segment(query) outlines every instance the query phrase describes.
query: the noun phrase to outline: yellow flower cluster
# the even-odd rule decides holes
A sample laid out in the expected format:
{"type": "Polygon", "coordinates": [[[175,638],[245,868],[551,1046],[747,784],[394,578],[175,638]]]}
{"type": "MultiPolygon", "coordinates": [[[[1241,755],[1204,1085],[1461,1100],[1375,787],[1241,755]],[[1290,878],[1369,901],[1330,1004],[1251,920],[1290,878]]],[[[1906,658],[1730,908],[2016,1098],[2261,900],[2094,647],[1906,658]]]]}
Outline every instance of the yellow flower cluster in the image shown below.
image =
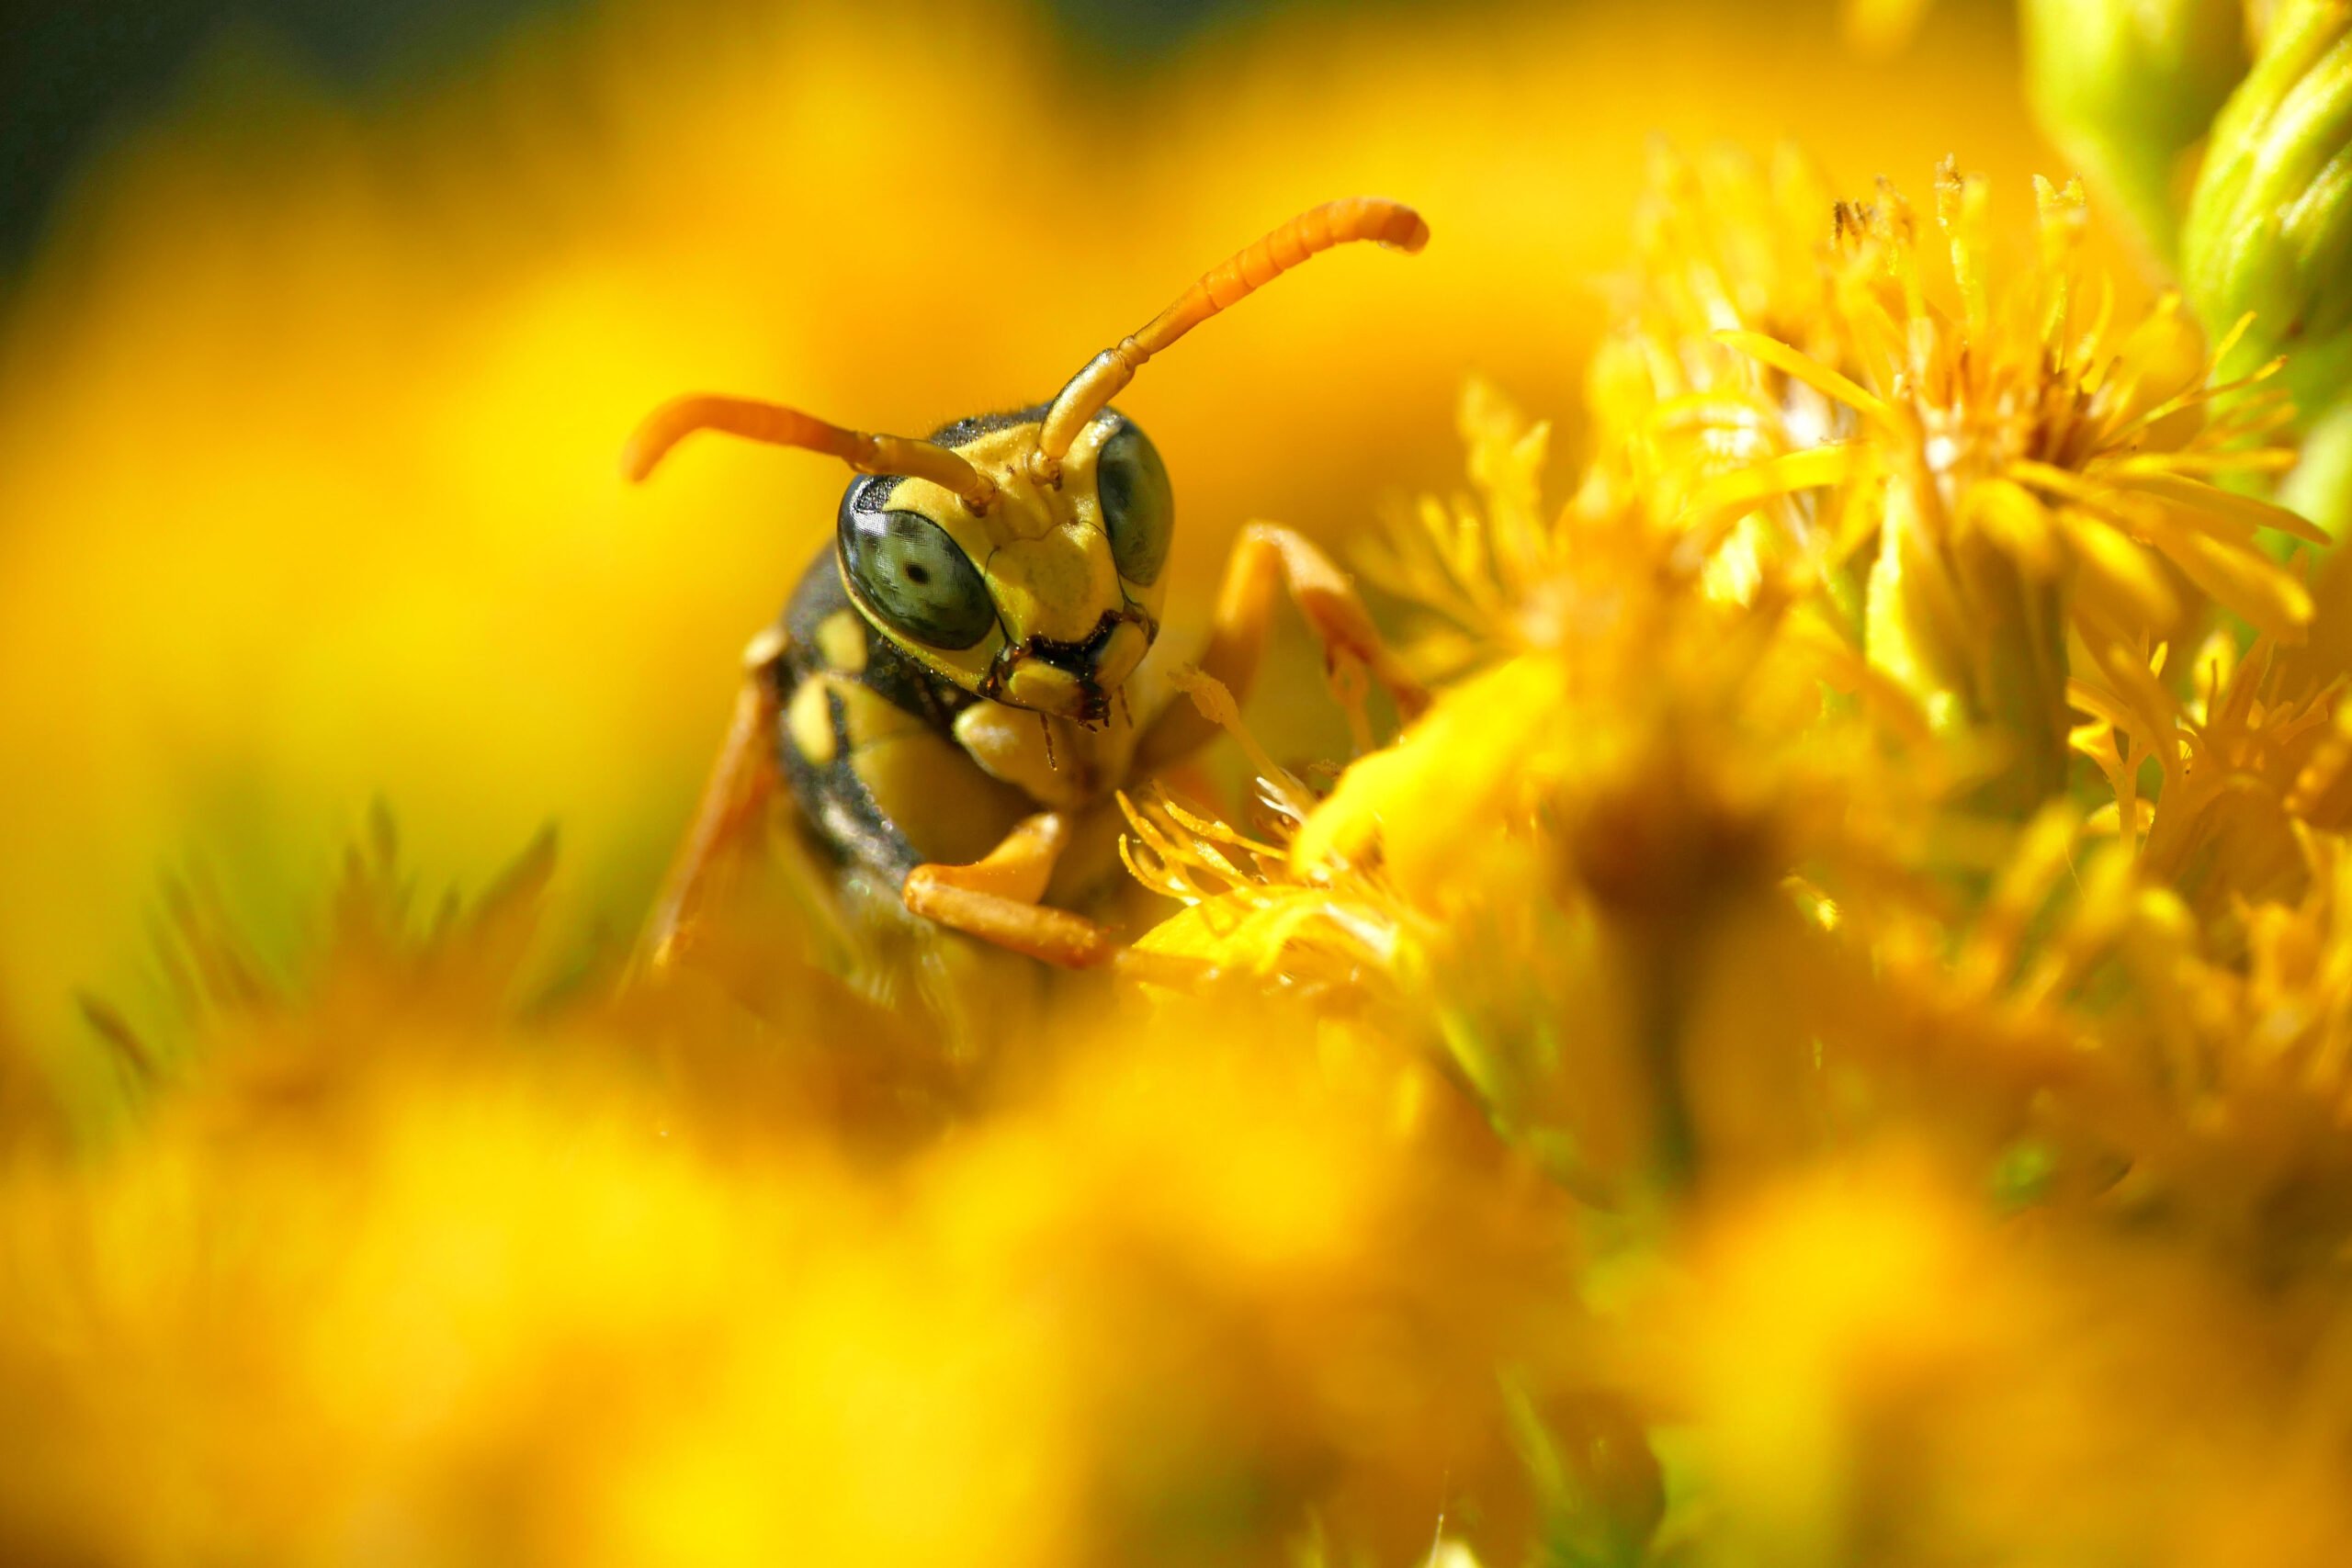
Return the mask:
{"type": "Polygon", "coordinates": [[[2352,732],[2335,571],[2314,591],[2279,545],[2324,536],[2249,491],[2293,460],[2265,375],[2230,383],[2172,299],[2133,308],[2081,261],[2082,193],[2044,185],[2030,261],[2002,263],[1987,188],[1945,165],[1928,221],[1889,184],[1855,204],[1788,156],[1660,160],[1641,256],[1592,375],[1593,456],[1565,505],[1539,501],[1546,434],[1479,386],[1463,402],[1475,498],[1422,503],[1360,563],[1420,629],[1414,654],[1443,689],[1428,714],[1316,796],[1287,773],[1264,780],[1264,827],[1249,834],[1162,801],[1135,807],[1138,872],[1190,906],[1144,942],[1284,990],[1443,1061],[1502,1133],[1588,1207],[1595,1354],[1693,1490],[1667,1534],[1702,1562],[2330,1562],[2352,1547],[2344,1427],[2352,1342],[2352,924],[2346,921],[2352,732]]]}
{"type": "Polygon", "coordinates": [[[540,853],[471,911],[415,922],[387,840],[346,871],[329,950],[299,1002],[254,987],[253,960],[199,904],[185,910],[175,948],[210,1008],[202,1073],[153,1080],[141,1127],[103,1160],[61,1158],[38,1108],[12,1085],[0,1163],[0,1558],[11,1562],[344,1562],[583,1563],[1269,1562],[1312,1540],[1340,1560],[1409,1561],[1443,1517],[1515,1558],[1540,1515],[1518,1425],[1555,1407],[1639,1450],[1632,1416],[1587,1390],[1567,1205],[1500,1149],[1425,1066],[1361,1036],[1306,1052],[1261,1048],[1313,1026],[1294,1013],[1227,1013],[1224,1045],[1130,1015],[1117,1036],[986,1081],[950,1064],[907,1013],[870,1006],[780,946],[792,1027],[773,1032],[734,999],[694,987],[511,1012],[521,954],[549,863],[540,853]]]}
{"type": "Polygon", "coordinates": [[[2213,334],[2094,268],[2081,190],[2043,186],[2030,225],[1949,164],[1922,209],[1888,184],[1855,202],[1801,156],[1659,155],[1596,355],[1574,483],[1556,483],[1551,430],[1481,381],[1462,395],[1466,489],[1398,510],[1354,559],[1434,703],[1384,742],[1358,670],[1335,669],[1356,750],[1329,765],[1204,677],[1179,677],[1257,775],[1250,811],[1147,791],[1129,800],[1128,868],[1174,906],[1140,937],[1149,987],[1084,977],[1038,1003],[1035,968],[942,943],[920,958],[975,971],[909,981],[862,929],[812,926],[805,865],[748,875],[683,968],[656,985],[534,963],[553,850],[542,843],[476,901],[420,913],[387,826],[348,861],[322,937],[286,982],[200,885],[175,900],[168,953],[194,1023],[175,1041],[89,1004],[130,1102],[111,1122],[35,1071],[0,1018],[0,1562],[1392,1564],[2339,1564],[2352,1549],[2352,578],[2266,487],[2296,459],[2274,376],[2219,367],[2267,330],[2213,334]]]}

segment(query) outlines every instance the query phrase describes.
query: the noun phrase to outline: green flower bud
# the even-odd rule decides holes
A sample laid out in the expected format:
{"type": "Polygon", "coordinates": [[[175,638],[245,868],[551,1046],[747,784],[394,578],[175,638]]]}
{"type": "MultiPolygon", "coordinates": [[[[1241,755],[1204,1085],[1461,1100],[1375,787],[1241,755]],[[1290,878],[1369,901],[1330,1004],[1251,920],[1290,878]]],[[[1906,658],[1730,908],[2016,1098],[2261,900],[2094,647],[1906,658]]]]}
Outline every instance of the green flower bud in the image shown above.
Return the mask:
{"type": "Polygon", "coordinates": [[[2278,355],[2289,355],[2286,380],[2306,414],[2314,416],[2343,397],[2345,371],[2352,362],[2352,0],[2288,0],[2278,8],[2256,64],[2217,118],[2183,237],[2184,288],[2209,332],[2218,338],[2251,311],[2253,322],[2222,367],[2223,375],[2242,374],[2278,355]]]}
{"type": "Polygon", "coordinates": [[[2245,69],[2239,0],[2026,0],[2022,6],[2029,93],[2041,126],[2103,198],[2103,209],[2123,211],[2151,253],[2171,263],[2178,223],[2181,164],[2245,69]]]}
{"type": "Polygon", "coordinates": [[[2306,435],[2296,468],[2282,480],[2278,497],[2280,503],[2299,513],[2337,541],[2352,536],[2352,389],[2339,389],[2334,406],[2314,418],[2306,435]]]}

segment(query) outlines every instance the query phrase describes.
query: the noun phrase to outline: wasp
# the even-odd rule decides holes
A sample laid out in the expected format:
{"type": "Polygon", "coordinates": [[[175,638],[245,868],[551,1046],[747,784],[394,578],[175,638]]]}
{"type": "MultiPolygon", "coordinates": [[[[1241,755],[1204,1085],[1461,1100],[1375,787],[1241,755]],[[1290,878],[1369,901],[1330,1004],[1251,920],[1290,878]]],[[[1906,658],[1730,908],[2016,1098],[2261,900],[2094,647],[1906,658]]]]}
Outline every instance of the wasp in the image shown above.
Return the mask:
{"type": "MultiPolygon", "coordinates": [[[[801,577],[778,622],[752,639],[731,724],[695,818],[650,919],[646,943],[657,964],[676,951],[715,864],[764,833],[775,803],[787,796],[803,831],[846,877],[892,895],[911,917],[1058,966],[1087,968],[1122,951],[1108,929],[1082,911],[1116,856],[1068,854],[1073,842],[1116,837],[1115,791],[1177,765],[1217,733],[1199,705],[1176,696],[1137,722],[1128,687],[1158,635],[1175,516],[1169,469],[1143,429],[1110,404],[1148,360],[1212,317],[1314,254],[1351,241],[1418,253],[1430,231],[1410,207],[1358,197],[1311,208],[1209,270],[1145,326],[1093,357],[1046,403],[958,420],[921,439],[852,431],[776,404],[711,394],[673,399],[645,419],[625,449],[624,474],[640,482],[680,440],[702,430],[836,457],[855,472],[838,504],[832,538],[801,577]]],[[[1351,660],[1386,687],[1408,717],[1426,699],[1381,639],[1347,577],[1312,544],[1287,528],[1250,524],[1227,561],[1198,671],[1237,694],[1246,691],[1261,651],[1278,583],[1299,606],[1331,660],[1351,660]]]]}

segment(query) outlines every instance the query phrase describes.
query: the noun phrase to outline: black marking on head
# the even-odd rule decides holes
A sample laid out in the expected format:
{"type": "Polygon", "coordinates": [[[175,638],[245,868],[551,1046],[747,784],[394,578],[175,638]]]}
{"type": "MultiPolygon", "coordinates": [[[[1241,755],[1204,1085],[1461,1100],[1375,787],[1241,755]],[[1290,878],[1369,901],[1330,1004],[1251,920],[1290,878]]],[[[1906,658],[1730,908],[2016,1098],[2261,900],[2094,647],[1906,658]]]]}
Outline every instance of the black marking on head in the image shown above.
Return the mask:
{"type": "Polygon", "coordinates": [[[1051,403],[1039,403],[1021,409],[969,416],[943,426],[932,433],[928,439],[936,445],[956,448],[990,434],[1022,424],[1042,422],[1051,403]]]}
{"type": "Polygon", "coordinates": [[[1131,623],[1141,630],[1147,649],[1156,640],[1158,626],[1150,616],[1131,604],[1119,610],[1106,612],[1083,641],[1065,642],[1035,635],[1001,649],[981,683],[979,699],[1013,705],[1007,690],[1011,675],[1023,660],[1032,658],[1077,679],[1080,709],[1076,715],[1061,714],[1090,728],[1101,728],[1107,720],[1112,695],[1096,680],[1099,660],[1119,626],[1131,623]]]}
{"type": "Polygon", "coordinates": [[[1106,611],[1092,632],[1083,641],[1060,641],[1035,635],[1023,642],[1022,649],[1053,668],[1075,676],[1089,677],[1118,626],[1129,618],[1116,611],[1106,611]]]}
{"type": "Polygon", "coordinates": [[[842,504],[842,512],[877,513],[888,510],[888,502],[902,480],[901,475],[861,475],[852,480],[844,493],[842,504]]]}
{"type": "MultiPolygon", "coordinates": [[[[1004,429],[1042,421],[1051,403],[1039,403],[1018,409],[969,416],[939,427],[926,438],[934,444],[953,449],[1004,429]]],[[[841,510],[870,513],[886,511],[903,476],[887,475],[860,475],[851,481],[844,492],[841,510]]],[[[1125,417],[1107,408],[1098,418],[1126,424],[1125,417]]]]}

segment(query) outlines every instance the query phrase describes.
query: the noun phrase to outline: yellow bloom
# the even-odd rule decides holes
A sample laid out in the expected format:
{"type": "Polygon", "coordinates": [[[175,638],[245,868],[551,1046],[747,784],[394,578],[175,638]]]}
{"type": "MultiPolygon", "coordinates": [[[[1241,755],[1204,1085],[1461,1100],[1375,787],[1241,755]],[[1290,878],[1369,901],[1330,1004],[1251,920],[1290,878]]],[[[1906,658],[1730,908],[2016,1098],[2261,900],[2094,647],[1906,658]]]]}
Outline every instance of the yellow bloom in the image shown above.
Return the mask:
{"type": "Polygon", "coordinates": [[[1425,495],[1413,507],[1390,516],[1382,531],[1359,544],[1351,558],[1364,579],[1410,604],[1419,614],[1411,652],[1421,671],[1431,680],[1452,679],[1541,637],[1545,588],[1562,570],[1566,541],[1540,493],[1552,434],[1548,423],[1530,421],[1493,385],[1475,377],[1463,388],[1456,424],[1466,449],[1473,496],[1448,501],[1425,495]]]}
{"type": "MultiPolygon", "coordinates": [[[[1418,967],[1414,943],[1425,931],[1377,874],[1339,865],[1311,876],[1293,876],[1287,845],[1253,838],[1157,791],[1141,804],[1121,796],[1132,834],[1122,840],[1121,854],[1139,883],[1186,906],[1154,927],[1138,943],[1144,950],[1306,987],[1324,996],[1392,978],[1404,985],[1418,967]]],[[[1311,809],[1304,787],[1278,770],[1261,781],[1261,799],[1276,837],[1291,839],[1311,809]]],[[[1202,697],[1215,704],[1222,693],[1202,697]]]]}
{"type": "Polygon", "coordinates": [[[2315,813],[2331,826],[2343,825],[2333,804],[2343,759],[2330,750],[2341,683],[2312,692],[2281,692],[2274,646],[2265,639],[2242,660],[2229,638],[2209,638],[2191,672],[2198,697],[2181,705],[2163,684],[2164,649],[2151,659],[2111,643],[2091,647],[2092,664],[2070,684],[2070,701],[2094,719],[2075,730],[2075,744],[2098,765],[2117,795],[2114,820],[2150,877],[2179,894],[2208,924],[2233,917],[2246,901],[2294,900],[2303,890],[2304,854],[2294,834],[2298,819],[2315,813]],[[2161,783],[2152,801],[2142,795],[2140,774],[2151,760],[2160,768],[2161,783]]]}
{"type": "Polygon", "coordinates": [[[2217,953],[2185,909],[2143,922],[2127,954],[2133,1002],[2109,1027],[2108,1050],[2132,1075],[2108,1125],[2136,1163],[2114,1201],[2222,1243],[2227,1260],[2256,1280],[2273,1284],[2329,1266],[2352,1238],[2352,859],[2341,836],[2298,828],[2294,836],[2304,861],[2299,896],[2239,905],[2240,935],[2217,953]]]}
{"type": "MultiPolygon", "coordinates": [[[[1726,389],[1713,370],[1700,402],[1680,378],[1653,372],[1633,435],[1638,450],[1665,422],[1682,432],[1659,468],[1704,481],[1665,501],[1702,544],[1734,528],[1765,529],[1770,552],[1811,565],[1859,615],[1870,660],[1919,697],[1939,728],[1986,730],[2009,748],[2009,769],[1987,799],[2019,814],[2060,790],[2065,778],[2067,629],[2164,637],[2187,626],[2199,592],[2280,637],[2296,636],[2312,615],[2309,592],[2257,547],[2262,528],[2317,542],[2324,537],[2292,513],[2221,487],[2218,479],[2278,470],[2291,454],[2254,443],[2287,418],[2276,399],[2243,386],[2218,386],[2176,300],[2163,300],[2137,321],[2120,316],[2112,283],[2086,277],[2077,254],[2086,215],[2079,187],[2040,186],[2041,244],[2037,265],[2007,286],[1995,280],[1986,187],[1947,164],[1939,175],[1936,217],[1943,254],[1933,254],[1908,203],[1889,185],[1870,203],[1839,203],[1810,271],[1793,270],[1788,246],[1752,237],[1738,254],[1763,258],[1743,289],[1724,284],[1695,297],[1687,280],[1716,272],[1691,245],[1650,285],[1644,365],[1679,366],[1708,335],[1753,361],[1726,389]],[[1853,582],[1850,563],[1868,551],[1867,581],[1853,582]],[[1750,460],[1725,468],[1724,448],[1744,449],[1750,460]]],[[[1749,198],[1690,224],[1700,232],[1749,228],[1787,201],[1764,201],[1751,180],[1749,198]]],[[[1803,190],[1804,183],[1784,171],[1771,188],[1803,190]]]]}
{"type": "MultiPolygon", "coordinates": [[[[157,1084],[138,1122],[104,1150],[0,1150],[1,1554],[11,1560],[313,1562],[382,1546],[415,1562],[1276,1562],[1315,1520],[1336,1562],[1423,1554],[1435,1520],[1495,1561],[1519,1561],[1535,1516],[1524,1413],[1570,1408],[1584,1382],[1563,1203],[1501,1153],[1424,1064],[1367,1034],[1314,1033],[1304,1014],[1247,1009],[1119,1019],[1061,1062],[983,1086],[912,1041],[915,1021],[817,988],[759,1028],[689,987],[571,999],[516,1022],[507,998],[538,886],[528,874],[475,909],[408,934],[396,874],[363,856],[315,967],[283,990],[212,1003],[187,1073],[157,1084]]],[[[243,962],[227,932],[192,934],[217,976],[243,962]]]]}
{"type": "MultiPolygon", "coordinates": [[[[2217,477],[2277,469],[2286,454],[2245,442],[2277,426],[2284,412],[2276,400],[2214,386],[2176,300],[2164,299],[2136,323],[2116,325],[2111,284],[2085,277],[2075,258],[2086,214],[2079,188],[2039,185],[2041,258],[2020,286],[1993,289],[1984,186],[1946,166],[1939,175],[1937,220],[1948,242],[1958,309],[1939,307],[1928,296],[1910,209],[1889,189],[1875,206],[1844,209],[1847,258],[1839,296],[1860,373],[1851,401],[1886,483],[1933,536],[1922,545],[1978,540],[2038,582],[2071,567],[2078,615],[2137,627],[2166,624],[2173,605],[2143,551],[2152,548],[2202,591],[2276,635],[2290,635],[2311,616],[2309,596],[2254,547],[2258,527],[2324,543],[2295,514],[2219,488],[2217,477]]],[[[1790,364],[1783,350],[1750,341],[1759,357],[1803,380],[1823,367],[1790,364]]]]}
{"type": "Polygon", "coordinates": [[[1661,166],[1674,194],[1653,222],[1649,276],[1595,382],[1602,446],[1571,503],[1547,510],[1539,492],[1546,432],[1479,384],[1464,396],[1473,497],[1397,518],[1367,558],[1367,573],[1418,615],[1417,656],[1448,687],[1396,743],[1356,760],[1319,801],[1286,775],[1264,786],[1282,806],[1274,833],[1253,840],[1190,810],[1142,815],[1146,879],[1191,906],[1144,944],[1295,985],[1448,1059],[1499,1120],[1577,1192],[1614,1203],[1652,1173],[1802,1147],[1835,1097],[1867,1089],[1863,1122],[1939,1103],[1955,1149],[1991,1167],[2050,1131],[2034,1097],[2059,1093],[2075,1180],[2124,1136],[2154,1020],[2110,994],[2129,956],[2188,901],[2228,954],[2247,902],[2297,897],[2304,880],[2291,813],[2331,812],[2346,755],[2332,743],[2333,687],[2283,697],[2270,679],[2275,635],[2241,665],[2213,638],[2202,700],[2183,705],[2122,649],[2189,620],[2199,585],[2285,633],[2312,615],[2310,594],[2255,546],[2259,523],[2300,521],[2210,480],[2278,467],[2282,452],[2241,444],[2280,416],[2259,394],[2220,411],[2191,330],[2170,300],[2126,333],[2084,304],[2074,260],[2079,198],[2046,189],[2041,268],[1996,296],[1981,187],[1946,173],[1940,207],[1959,304],[1933,304],[1906,209],[1890,189],[1875,209],[1840,208],[1829,246],[1763,245],[1769,214],[1804,206],[1806,165],[1784,156],[1768,178],[1735,160],[1661,166]],[[2099,715],[2073,739],[2110,773],[2130,852],[2085,853],[2083,813],[2062,802],[2070,715],[2099,715]],[[1775,320],[1812,353],[1737,325],[1775,320]],[[2153,756],[2163,780],[2150,809],[2139,770],[2153,756]]]}
{"type": "Polygon", "coordinates": [[[1424,504],[1384,536],[1374,567],[1383,584],[1442,626],[1418,645],[1431,662],[1463,671],[1398,741],[1355,760],[1319,800],[1257,753],[1276,830],[1257,839],[1172,806],[1137,811],[1135,861],[1147,883],[1191,906],[1140,943],[1319,993],[1336,1009],[1448,1060],[1502,1124],[1579,1192],[1610,1202],[1683,1179],[1701,1158],[1731,1167],[1804,1141],[1813,1037],[1850,990],[1837,947],[1785,885],[1801,871],[1815,887],[1880,884],[1922,852],[1895,806],[1947,790],[1962,768],[1925,751],[1929,734],[1914,708],[1783,583],[1758,583],[1747,598],[1711,592],[1714,563],[1682,532],[1632,506],[1608,508],[1600,484],[1547,512],[1533,482],[1544,436],[1488,389],[1473,385],[1463,406],[1479,503],[1424,504]]]}
{"type": "Polygon", "coordinates": [[[1956,1561],[2193,1564],[2216,1561],[2318,1565],[2352,1548],[2352,1515],[2338,1486],[2341,1422],[2329,1413],[2346,1388],[2332,1348],[2311,1382],[2275,1377],[2258,1330],[2261,1310],[2159,1248],[2076,1225],[1996,1222],[1974,1192],[1918,1156],[1897,1148],[1763,1187],[1718,1212],[1678,1269],[1642,1299],[1633,1351],[1656,1379],[1653,1399],[1676,1413],[1693,1472],[1708,1477],[1709,1510],[1702,1539],[1726,1560],[1792,1564],[1939,1564],[1956,1561]]]}
{"type": "Polygon", "coordinates": [[[1618,288],[1610,332],[1596,351],[1586,382],[1597,431],[1586,491],[1599,505],[1638,505],[1663,523],[1702,516],[1702,548],[1712,556],[1719,589],[1751,592],[1765,559],[1808,569],[1817,578],[1838,531],[1796,476],[1810,464],[1817,484],[1842,473],[1837,459],[1801,455],[1851,435],[1853,413],[1800,380],[1771,386],[1721,333],[1743,329],[1763,333],[1834,363],[1843,355],[1821,251],[1833,190],[1825,174],[1795,150],[1783,145],[1763,168],[1740,152],[1724,150],[1688,159],[1663,149],[1653,153],[1650,193],[1637,218],[1635,274],[1618,288]]]}

